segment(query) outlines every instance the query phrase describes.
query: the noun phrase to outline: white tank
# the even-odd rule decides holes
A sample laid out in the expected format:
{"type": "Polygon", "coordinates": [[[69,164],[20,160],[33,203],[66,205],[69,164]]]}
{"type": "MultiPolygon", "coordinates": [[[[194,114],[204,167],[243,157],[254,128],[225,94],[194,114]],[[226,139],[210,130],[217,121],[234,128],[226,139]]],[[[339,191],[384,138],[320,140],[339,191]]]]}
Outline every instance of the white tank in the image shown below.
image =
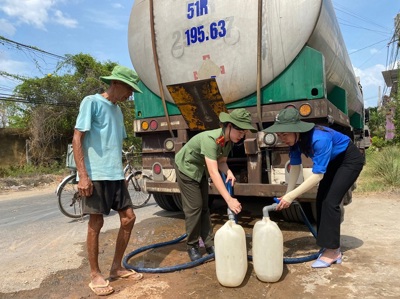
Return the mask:
{"type": "MultiPolygon", "coordinates": [[[[165,85],[188,82],[215,76],[222,96],[226,104],[234,102],[256,91],[257,73],[257,49],[258,1],[226,0],[193,0],[189,1],[169,0],[154,0],[154,45],[152,42],[149,0],[135,0],[129,21],[128,40],[130,56],[135,69],[146,86],[159,96],[160,94],[154,63],[153,50],[157,55],[160,74],[166,100],[173,101],[165,85]]],[[[362,111],[362,99],[336,18],[331,0],[312,0],[304,1],[282,0],[264,0],[262,4],[262,36],[261,40],[262,56],[262,86],[265,86],[285,70],[306,44],[323,53],[325,60],[327,88],[328,92],[336,85],[347,90],[349,114],[362,111]]]]}
{"type": "Polygon", "coordinates": [[[283,238],[282,233],[277,224],[268,217],[264,216],[262,220],[256,222],[253,229],[252,242],[253,246],[252,251],[254,269],[258,279],[264,282],[276,282],[281,278],[283,271],[283,238]]]}
{"type": "Polygon", "coordinates": [[[227,287],[237,287],[242,283],[246,274],[248,264],[247,260],[246,239],[244,229],[233,220],[228,220],[216,233],[214,239],[216,272],[217,278],[220,284],[227,287]]]}

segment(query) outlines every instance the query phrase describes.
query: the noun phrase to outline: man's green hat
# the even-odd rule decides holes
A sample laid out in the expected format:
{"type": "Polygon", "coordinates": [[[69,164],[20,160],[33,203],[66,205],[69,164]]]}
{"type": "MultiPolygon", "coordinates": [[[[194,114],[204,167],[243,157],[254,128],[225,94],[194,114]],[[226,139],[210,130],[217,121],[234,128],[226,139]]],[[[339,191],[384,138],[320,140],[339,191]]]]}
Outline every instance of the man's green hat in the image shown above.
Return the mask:
{"type": "Polygon", "coordinates": [[[233,124],[237,127],[243,130],[249,130],[254,133],[258,130],[254,128],[251,123],[251,116],[250,112],[243,108],[233,110],[231,113],[220,112],[219,119],[221,123],[226,123],[228,122],[233,124]]]}
{"type": "Polygon", "coordinates": [[[296,132],[303,133],[311,130],[315,125],[314,123],[310,123],[302,121],[300,119],[299,111],[296,109],[291,107],[283,109],[276,115],[275,119],[275,123],[271,126],[263,130],[264,132],[271,133],[296,132]]]}
{"type": "Polygon", "coordinates": [[[143,93],[140,89],[137,84],[138,84],[140,80],[139,77],[136,72],[126,67],[119,65],[118,65],[114,67],[114,68],[111,75],[109,76],[101,76],[100,79],[107,84],[110,85],[110,84],[112,80],[116,80],[121,81],[130,86],[134,89],[135,92],[143,93]]]}

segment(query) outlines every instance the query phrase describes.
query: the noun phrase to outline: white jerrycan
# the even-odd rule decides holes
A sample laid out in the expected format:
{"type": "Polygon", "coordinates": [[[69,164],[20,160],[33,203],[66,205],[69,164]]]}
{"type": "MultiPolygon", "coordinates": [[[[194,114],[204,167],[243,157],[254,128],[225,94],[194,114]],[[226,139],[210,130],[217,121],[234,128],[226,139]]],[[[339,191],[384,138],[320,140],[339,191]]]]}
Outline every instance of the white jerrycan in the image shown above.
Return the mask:
{"type": "Polygon", "coordinates": [[[217,278],[220,284],[226,287],[237,287],[243,282],[247,269],[248,264],[247,261],[246,238],[244,229],[239,225],[235,223],[233,212],[228,208],[229,219],[216,233],[214,238],[215,254],[216,272],[217,278]]]}
{"type": "Polygon", "coordinates": [[[268,212],[275,210],[277,204],[272,204],[274,205],[263,207],[263,219],[259,221],[254,225],[252,239],[252,252],[254,269],[258,279],[264,282],[276,282],[281,278],[283,271],[283,235],[277,224],[270,219],[268,212]]]}

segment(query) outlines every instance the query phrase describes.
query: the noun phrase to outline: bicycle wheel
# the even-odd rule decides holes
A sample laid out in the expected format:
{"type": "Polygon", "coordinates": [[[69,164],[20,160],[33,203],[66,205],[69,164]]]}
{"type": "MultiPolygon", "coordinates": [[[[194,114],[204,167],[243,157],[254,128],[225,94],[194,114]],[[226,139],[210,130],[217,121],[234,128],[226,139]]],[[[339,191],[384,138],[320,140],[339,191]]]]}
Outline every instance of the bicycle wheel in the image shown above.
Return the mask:
{"type": "Polygon", "coordinates": [[[82,215],[82,202],[77,187],[76,175],[71,175],[69,178],[62,182],[60,188],[58,192],[58,202],[60,211],[66,216],[72,218],[80,218],[82,215]]]}
{"type": "Polygon", "coordinates": [[[127,186],[132,202],[133,208],[139,208],[145,205],[149,200],[151,196],[151,194],[143,192],[141,186],[143,182],[143,178],[142,173],[141,171],[136,171],[128,176],[127,181],[128,182],[127,186]]]}

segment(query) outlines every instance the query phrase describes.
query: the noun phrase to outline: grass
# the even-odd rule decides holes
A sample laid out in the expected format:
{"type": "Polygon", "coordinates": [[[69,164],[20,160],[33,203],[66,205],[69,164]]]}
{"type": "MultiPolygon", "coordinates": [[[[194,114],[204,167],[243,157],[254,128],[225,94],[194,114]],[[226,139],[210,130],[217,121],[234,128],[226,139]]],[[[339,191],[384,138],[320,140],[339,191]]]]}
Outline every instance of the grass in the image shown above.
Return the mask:
{"type": "Polygon", "coordinates": [[[26,165],[18,166],[0,167],[0,178],[15,177],[23,177],[35,175],[50,174],[58,174],[63,173],[65,169],[64,165],[60,166],[57,162],[52,165],[48,166],[44,166],[26,165]]]}
{"type": "Polygon", "coordinates": [[[400,188],[400,149],[394,145],[378,150],[371,148],[366,151],[366,164],[357,181],[357,188],[354,192],[377,192],[398,191],[400,188]]]}
{"type": "MultiPolygon", "coordinates": [[[[400,191],[400,148],[395,146],[389,146],[378,150],[372,147],[366,151],[366,163],[357,181],[357,187],[355,190],[356,193],[367,192],[383,192],[400,191]]],[[[62,165],[55,163],[54,165],[46,166],[35,166],[31,165],[17,166],[13,166],[5,168],[0,168],[0,179],[21,178],[25,179],[29,182],[29,177],[45,175],[50,175],[63,176],[67,175],[69,171],[66,169],[64,164],[62,165]]]]}

